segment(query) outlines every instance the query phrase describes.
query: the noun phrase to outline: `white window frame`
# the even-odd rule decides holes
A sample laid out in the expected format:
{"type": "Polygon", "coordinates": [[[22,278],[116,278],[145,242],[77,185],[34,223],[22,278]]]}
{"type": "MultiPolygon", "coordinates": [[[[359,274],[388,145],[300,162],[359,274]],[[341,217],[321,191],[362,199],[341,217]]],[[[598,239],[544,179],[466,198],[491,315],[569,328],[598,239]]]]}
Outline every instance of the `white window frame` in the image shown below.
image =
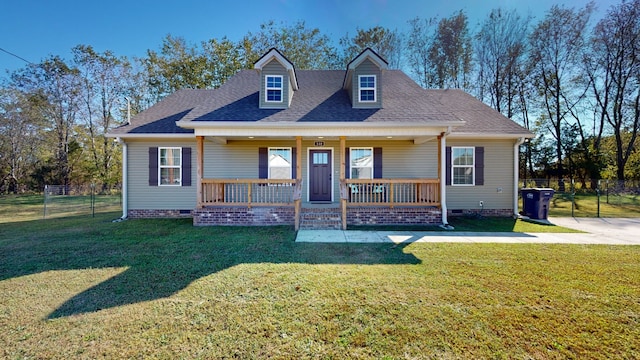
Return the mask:
{"type": "Polygon", "coordinates": [[[455,147],[451,147],[451,186],[475,186],[475,177],[476,173],[475,168],[476,164],[475,153],[475,147],[471,146],[459,146],[455,147]],[[461,149],[466,150],[471,149],[472,159],[472,164],[456,165],[455,162],[455,149],[461,149]],[[471,172],[471,184],[463,183],[456,183],[455,170],[461,168],[470,168],[471,172]]]}
{"type": "Polygon", "coordinates": [[[353,147],[349,149],[350,153],[349,162],[350,162],[349,167],[350,173],[348,174],[349,178],[353,178],[352,173],[354,168],[370,168],[370,172],[371,176],[370,178],[363,178],[359,177],[358,179],[373,179],[374,177],[374,160],[375,162],[374,156],[373,147],[353,147]],[[369,150],[371,155],[371,162],[369,166],[355,166],[353,165],[353,161],[355,157],[353,155],[354,151],[358,151],[356,150],[369,150]]]}
{"type": "MultiPolygon", "coordinates": [[[[182,165],[183,161],[182,156],[182,147],[158,147],[158,186],[182,186],[182,165]],[[177,151],[179,156],[180,165],[170,164],[162,165],[162,156],[163,150],[168,150],[177,151]],[[175,178],[173,183],[163,183],[162,172],[163,169],[178,169],[177,182],[175,178]]],[[[170,158],[173,159],[173,157],[170,158]]]]}
{"type": "Polygon", "coordinates": [[[375,75],[359,75],[358,78],[358,92],[359,102],[366,103],[375,103],[377,100],[377,76],[375,75]],[[361,79],[367,77],[367,78],[372,77],[374,82],[373,87],[363,87],[361,82],[362,80],[361,79]],[[373,92],[373,100],[363,100],[362,95],[362,91],[365,90],[372,90],[373,92]]]}
{"type": "Polygon", "coordinates": [[[269,147],[267,152],[268,176],[267,174],[268,179],[292,179],[293,171],[293,156],[292,147],[269,147]],[[289,174],[287,178],[273,178],[271,169],[272,171],[271,163],[270,159],[272,150],[276,151],[281,150],[287,150],[289,153],[289,165],[290,169],[289,170],[289,174]]]}
{"type": "Polygon", "coordinates": [[[270,103],[282,103],[284,100],[284,90],[283,92],[284,84],[283,82],[284,80],[282,75],[265,75],[265,102],[270,103]],[[269,100],[269,91],[271,90],[276,90],[280,92],[280,100],[269,100]],[[269,84],[269,78],[279,78],[280,80],[280,87],[271,86],[270,88],[269,84]]]}

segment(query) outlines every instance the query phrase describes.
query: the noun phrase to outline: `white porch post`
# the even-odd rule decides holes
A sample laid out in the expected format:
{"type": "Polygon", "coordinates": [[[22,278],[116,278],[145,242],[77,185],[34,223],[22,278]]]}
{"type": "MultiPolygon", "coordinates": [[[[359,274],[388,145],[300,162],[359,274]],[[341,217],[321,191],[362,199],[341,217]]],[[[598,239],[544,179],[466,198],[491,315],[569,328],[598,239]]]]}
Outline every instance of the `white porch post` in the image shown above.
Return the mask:
{"type": "Polygon", "coordinates": [[[196,136],[196,144],[197,142],[196,151],[196,164],[197,170],[196,179],[197,195],[197,199],[196,203],[198,208],[204,207],[202,195],[202,189],[203,167],[203,155],[204,145],[203,136],[196,136]]]}
{"type": "MultiPolygon", "coordinates": [[[[341,188],[346,176],[345,170],[346,160],[346,136],[340,136],[340,166],[339,173],[341,188]]],[[[341,206],[342,224],[342,230],[347,230],[347,200],[340,195],[341,200],[340,201],[341,206]]],[[[342,187],[341,192],[342,194],[342,187]]]]}
{"type": "Polygon", "coordinates": [[[513,173],[514,183],[513,210],[513,214],[516,218],[519,216],[518,209],[518,201],[519,179],[519,148],[524,142],[526,138],[521,138],[516,141],[514,148],[514,166],[513,173]]]}
{"type": "Polygon", "coordinates": [[[120,141],[122,145],[122,195],[121,193],[122,199],[122,219],[126,219],[128,216],[128,183],[127,185],[128,177],[128,148],[127,143],[123,140],[119,138],[118,141],[120,141]]]}
{"type": "Polygon", "coordinates": [[[447,212],[446,187],[446,137],[448,133],[443,132],[439,138],[440,146],[439,150],[440,178],[440,197],[442,216],[442,221],[443,225],[448,225],[447,212]]]}
{"type": "MultiPolygon", "coordinates": [[[[298,185],[297,183],[302,180],[302,163],[301,165],[302,159],[302,136],[296,136],[296,179],[297,181],[296,186],[298,185]]],[[[300,222],[301,203],[301,199],[296,199],[294,202],[294,227],[296,231],[299,230],[300,222]]]]}

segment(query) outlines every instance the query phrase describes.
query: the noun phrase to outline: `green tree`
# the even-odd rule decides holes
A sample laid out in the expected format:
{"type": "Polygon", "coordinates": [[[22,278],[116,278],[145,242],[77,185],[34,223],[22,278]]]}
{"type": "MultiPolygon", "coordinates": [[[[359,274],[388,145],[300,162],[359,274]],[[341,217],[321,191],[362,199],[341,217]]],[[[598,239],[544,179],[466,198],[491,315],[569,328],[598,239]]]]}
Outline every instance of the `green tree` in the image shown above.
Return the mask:
{"type": "Polygon", "coordinates": [[[274,47],[281,51],[294,65],[298,69],[343,69],[343,65],[339,63],[336,50],[328,36],[322,34],[318,28],[308,28],[303,20],[290,25],[284,23],[276,24],[273,20],[260,25],[260,32],[254,34],[249,32],[242,41],[242,47],[245,53],[247,65],[251,67],[256,61],[270,49],[274,47]]]}
{"type": "Polygon", "coordinates": [[[151,96],[157,101],[170,94],[178,90],[185,88],[210,88],[213,81],[213,74],[207,67],[208,63],[206,58],[199,47],[188,44],[184,38],[179,37],[175,37],[169,34],[164,38],[160,53],[152,50],[147,50],[147,58],[140,59],[147,73],[147,78],[151,92],[151,96]]]}
{"type": "Polygon", "coordinates": [[[348,33],[339,40],[339,44],[342,48],[343,54],[342,59],[343,67],[365,49],[370,48],[377,53],[388,62],[390,68],[399,69],[402,64],[402,39],[400,33],[396,30],[391,30],[380,26],[376,26],[366,30],[357,28],[356,33],[352,38],[348,33]]]}
{"type": "Polygon", "coordinates": [[[438,24],[433,41],[429,49],[429,60],[434,69],[432,82],[429,86],[434,86],[438,88],[454,88],[469,89],[470,85],[470,78],[472,62],[472,43],[470,34],[468,28],[468,19],[464,12],[462,11],[448,18],[441,19],[438,24]]]}

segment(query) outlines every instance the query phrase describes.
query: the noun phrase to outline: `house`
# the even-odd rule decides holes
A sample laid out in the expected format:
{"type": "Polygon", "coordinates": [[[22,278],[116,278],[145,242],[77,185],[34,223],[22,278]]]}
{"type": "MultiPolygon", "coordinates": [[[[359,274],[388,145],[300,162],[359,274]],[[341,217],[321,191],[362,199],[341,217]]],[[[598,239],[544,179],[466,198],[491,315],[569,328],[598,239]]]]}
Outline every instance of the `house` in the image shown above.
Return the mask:
{"type": "Polygon", "coordinates": [[[123,145],[123,218],[192,216],[194,225],[254,225],[291,224],[297,227],[342,228],[358,224],[448,224],[448,217],[458,214],[478,213],[497,216],[516,216],[518,203],[518,146],[534,134],[461,90],[425,90],[401,71],[387,69],[387,62],[371,49],[366,49],[350,62],[344,70],[298,70],[278,49],[271,49],[257,61],[253,69],[240,71],[218,89],[178,91],[133,118],[130,123],[109,132],[123,145]]]}

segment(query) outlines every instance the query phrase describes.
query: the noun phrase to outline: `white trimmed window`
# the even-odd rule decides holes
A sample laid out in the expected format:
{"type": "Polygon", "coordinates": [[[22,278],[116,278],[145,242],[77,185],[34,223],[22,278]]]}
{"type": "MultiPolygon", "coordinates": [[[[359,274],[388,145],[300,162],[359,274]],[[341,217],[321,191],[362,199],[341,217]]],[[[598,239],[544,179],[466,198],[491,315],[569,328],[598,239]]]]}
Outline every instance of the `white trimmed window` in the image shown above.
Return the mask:
{"type": "Polygon", "coordinates": [[[376,75],[359,75],[358,80],[359,78],[359,98],[360,102],[376,102],[376,75]]]}
{"type": "Polygon", "coordinates": [[[452,181],[452,185],[475,185],[475,174],[474,170],[475,166],[475,147],[452,147],[452,181]]]}
{"type": "Polygon", "coordinates": [[[268,148],[268,179],[292,179],[292,150],[289,146],[289,148],[268,148]]]}
{"type": "Polygon", "coordinates": [[[158,164],[159,174],[159,185],[177,186],[181,186],[182,180],[181,172],[182,164],[182,149],[179,147],[160,147],[158,150],[159,160],[158,164]]]}
{"type": "Polygon", "coordinates": [[[367,147],[369,148],[350,148],[350,178],[355,179],[373,179],[373,164],[374,160],[373,155],[373,148],[367,147]]]}
{"type": "Polygon", "coordinates": [[[280,75],[266,75],[265,78],[265,102],[283,102],[283,77],[280,75]]]}

